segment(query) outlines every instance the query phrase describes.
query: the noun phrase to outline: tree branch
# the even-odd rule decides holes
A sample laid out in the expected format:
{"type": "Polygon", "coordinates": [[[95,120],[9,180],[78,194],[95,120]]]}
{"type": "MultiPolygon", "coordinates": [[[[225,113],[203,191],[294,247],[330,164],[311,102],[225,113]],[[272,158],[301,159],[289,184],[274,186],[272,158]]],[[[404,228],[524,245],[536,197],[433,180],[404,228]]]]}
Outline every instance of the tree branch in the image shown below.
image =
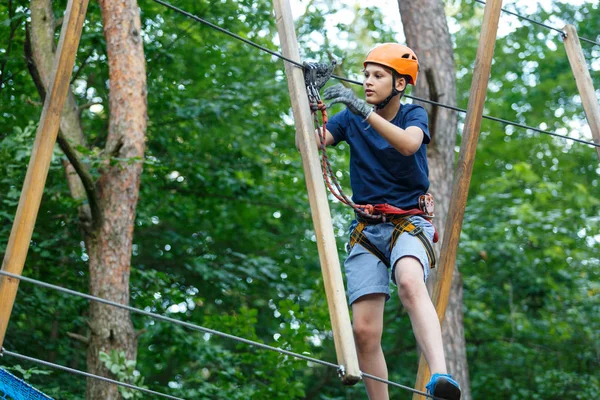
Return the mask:
{"type": "Polygon", "coordinates": [[[142,335],[148,332],[148,330],[146,329],[143,329],[136,331],[135,336],[136,340],[142,335]]]}
{"type": "MultiPolygon", "coordinates": [[[[436,82],[433,69],[429,68],[425,70],[425,76],[428,83],[429,93],[429,99],[435,102],[439,102],[440,94],[439,94],[436,86],[436,82]]],[[[431,141],[433,141],[436,132],[437,118],[439,107],[436,105],[432,105],[431,112],[429,117],[430,125],[430,133],[431,141]]]]}
{"type": "Polygon", "coordinates": [[[102,219],[102,213],[100,209],[95,188],[95,184],[91,175],[78,156],[77,152],[72,147],[61,131],[59,131],[57,139],[59,146],[77,173],[81,180],[86,193],[91,212],[93,225],[99,224],[102,219]]]}
{"type": "Polygon", "coordinates": [[[9,0],[8,9],[9,18],[10,22],[10,31],[8,43],[0,69],[0,92],[2,91],[3,85],[7,80],[5,77],[5,70],[11,49],[15,33],[19,25],[14,21],[14,14],[13,1],[9,0]]]}
{"type": "Polygon", "coordinates": [[[33,100],[29,97],[26,98],[26,103],[33,105],[37,107],[43,107],[43,103],[41,102],[35,101],[33,100]]]}
{"type": "Polygon", "coordinates": [[[78,69],[72,74],[71,83],[72,84],[79,76],[81,72],[87,64],[89,60],[93,54],[95,50],[96,49],[92,48],[89,53],[88,53],[78,69]]]}
{"type": "Polygon", "coordinates": [[[43,83],[34,59],[33,54],[31,34],[31,27],[28,22],[26,26],[26,36],[24,46],[24,54],[28,70],[37,89],[43,104],[46,94],[46,89],[43,83]]]}
{"type": "Polygon", "coordinates": [[[187,37],[190,30],[196,26],[192,23],[185,29],[180,29],[175,39],[174,39],[168,44],[162,48],[160,53],[157,54],[156,58],[152,60],[152,62],[148,64],[149,68],[148,76],[152,73],[151,67],[158,64],[158,60],[172,48],[178,40],[187,37]]]}
{"type": "Polygon", "coordinates": [[[89,344],[89,340],[90,341],[88,337],[78,334],[70,332],[67,332],[67,336],[68,336],[71,338],[86,344],[86,345],[89,344]]]}
{"type": "Polygon", "coordinates": [[[54,28],[55,30],[62,26],[64,17],[59,17],[61,18],[56,19],[54,24],[54,28]]]}
{"type": "MultiPolygon", "coordinates": [[[[81,181],[84,190],[86,194],[91,213],[92,225],[98,225],[102,219],[102,214],[99,205],[93,179],[89,172],[76,151],[70,144],[61,128],[58,134],[57,143],[73,167],[81,181]]],[[[34,52],[34,45],[32,35],[32,31],[35,27],[29,24],[26,26],[26,38],[24,46],[24,50],[27,66],[43,103],[46,96],[46,86],[41,74],[41,69],[44,66],[38,66],[34,52]]],[[[54,58],[54,53],[44,56],[54,58]]],[[[66,109],[65,113],[72,112],[72,111],[66,109]]],[[[32,18],[32,25],[34,21],[32,18]]]]}
{"type": "Polygon", "coordinates": [[[97,104],[103,104],[100,102],[91,102],[82,105],[78,107],[78,115],[81,116],[82,111],[89,108],[97,104]]]}

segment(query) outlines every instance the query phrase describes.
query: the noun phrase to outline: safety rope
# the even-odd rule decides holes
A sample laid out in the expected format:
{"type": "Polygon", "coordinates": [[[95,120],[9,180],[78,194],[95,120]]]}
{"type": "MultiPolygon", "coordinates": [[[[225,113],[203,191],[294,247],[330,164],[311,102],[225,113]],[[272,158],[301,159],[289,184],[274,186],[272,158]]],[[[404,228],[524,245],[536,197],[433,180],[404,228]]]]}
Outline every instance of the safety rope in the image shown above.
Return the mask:
{"type": "Polygon", "coordinates": [[[186,400],[181,398],[169,395],[151,390],[127,383],[122,382],[101,376],[82,371],[46,361],[9,351],[2,347],[0,350],[0,357],[5,355],[36,363],[42,365],[61,370],[74,374],[82,375],[91,378],[107,382],[139,391],[171,399],[180,400],[186,400]]]}
{"type": "Polygon", "coordinates": [[[377,220],[383,218],[383,215],[373,215],[373,206],[369,205],[357,205],[344,193],[340,184],[333,170],[327,154],[327,127],[328,118],[326,105],[322,100],[320,96],[320,90],[331,77],[335,62],[330,65],[311,63],[304,63],[303,67],[305,83],[307,90],[309,104],[316,132],[318,132],[319,142],[319,146],[321,153],[321,167],[324,180],[329,191],[341,202],[346,205],[351,207],[356,213],[366,219],[377,220]],[[321,117],[321,121],[319,121],[318,112],[320,111],[321,117]]]}
{"type": "MultiPolygon", "coordinates": [[[[216,25],[181,9],[161,0],[152,0],[187,17],[207,25],[226,34],[277,57],[290,63],[300,68],[304,68],[302,64],[286,57],[281,54],[266,48],[216,25]]],[[[519,123],[503,119],[482,114],[482,118],[533,131],[584,144],[596,147],[600,147],[600,143],[579,139],[519,123]]],[[[406,95],[404,96],[414,100],[438,106],[466,114],[466,109],[461,108],[421,98],[414,96],[406,95]]],[[[332,74],[331,77],[346,82],[362,86],[362,82],[338,76],[332,74]]]]}
{"type": "MultiPolygon", "coordinates": [[[[86,377],[103,381],[135,390],[171,399],[180,400],[186,400],[182,398],[173,396],[119,381],[114,380],[101,376],[96,375],[43,360],[9,351],[4,348],[0,348],[0,357],[5,355],[32,362],[38,364],[65,371],[77,375],[82,375],[86,377]]],[[[410,391],[416,394],[419,394],[435,400],[444,400],[401,384],[378,377],[367,373],[361,372],[361,377],[373,380],[395,387],[410,391]]]]}
{"type": "Polygon", "coordinates": [[[321,164],[323,177],[330,192],[341,202],[346,205],[351,207],[357,214],[364,218],[372,220],[379,220],[383,218],[383,214],[374,214],[374,207],[371,205],[359,205],[355,203],[344,193],[338,180],[333,170],[327,154],[326,135],[327,131],[326,129],[327,119],[326,106],[320,99],[317,104],[311,102],[310,106],[313,117],[314,124],[319,136],[319,145],[321,152],[321,164]],[[317,111],[321,111],[321,124],[317,115],[317,111]]]}
{"type": "MultiPolygon", "coordinates": [[[[100,303],[130,311],[131,312],[143,315],[159,320],[179,325],[192,330],[199,331],[226,338],[260,348],[276,352],[296,358],[333,368],[335,368],[340,375],[343,371],[343,366],[283,349],[271,346],[248,339],[240,337],[190,323],[182,321],[112,301],[41,281],[0,270],[0,275],[6,276],[39,286],[100,303]]],[[[430,398],[436,398],[424,392],[381,378],[365,373],[361,372],[361,376],[370,379],[376,380],[386,384],[400,388],[430,398]]],[[[9,355],[5,349],[3,352],[9,355]]],[[[9,354],[14,355],[14,353],[9,354]]]]}

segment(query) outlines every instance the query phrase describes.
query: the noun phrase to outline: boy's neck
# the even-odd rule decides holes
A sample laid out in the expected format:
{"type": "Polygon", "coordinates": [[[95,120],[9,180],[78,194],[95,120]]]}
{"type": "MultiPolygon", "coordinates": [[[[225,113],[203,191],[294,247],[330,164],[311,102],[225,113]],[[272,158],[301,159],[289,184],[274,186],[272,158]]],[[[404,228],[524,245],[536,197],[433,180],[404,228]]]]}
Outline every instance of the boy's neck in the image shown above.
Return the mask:
{"type": "Polygon", "coordinates": [[[376,110],[376,113],[388,121],[391,121],[397,114],[401,106],[400,100],[400,96],[394,96],[390,102],[382,109],[376,110]]]}

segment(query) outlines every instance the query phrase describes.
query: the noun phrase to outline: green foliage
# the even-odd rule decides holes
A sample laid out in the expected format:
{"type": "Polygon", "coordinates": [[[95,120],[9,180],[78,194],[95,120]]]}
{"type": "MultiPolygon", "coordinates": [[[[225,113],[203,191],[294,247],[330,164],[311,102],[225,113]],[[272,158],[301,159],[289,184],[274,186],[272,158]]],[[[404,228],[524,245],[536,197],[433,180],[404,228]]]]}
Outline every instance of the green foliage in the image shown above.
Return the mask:
{"type": "Polygon", "coordinates": [[[29,380],[32,376],[37,375],[49,375],[53,372],[50,371],[38,369],[37,367],[34,367],[26,369],[21,366],[22,365],[17,364],[10,367],[6,367],[5,369],[9,371],[15,372],[20,374],[24,380],[29,380]]]}
{"type": "MultiPolygon", "coordinates": [[[[464,280],[465,323],[473,398],[508,399],[526,398],[548,399],[597,397],[600,392],[599,382],[588,373],[598,367],[597,353],[600,325],[597,285],[600,262],[598,235],[600,208],[598,182],[598,159],[595,150],[587,146],[512,127],[483,121],[459,253],[459,264],[464,280]]],[[[487,114],[591,141],[591,135],[584,131],[585,119],[571,70],[559,35],[523,21],[498,38],[485,109],[487,114]]],[[[476,47],[482,7],[470,2],[456,2],[461,5],[454,17],[461,26],[455,37],[460,104],[466,105],[476,47]]],[[[530,18],[561,28],[560,20],[576,25],[580,36],[596,39],[600,10],[597,4],[578,6],[555,2],[549,11],[539,10],[530,18]]],[[[590,70],[596,88],[600,86],[600,72],[597,67],[598,47],[582,43],[589,64],[597,66],[590,70]]],[[[510,17],[502,14],[500,26],[505,28],[510,17]]],[[[524,10],[516,9],[521,14],[527,14],[524,10]]]]}
{"type": "MultiPolygon", "coordinates": [[[[140,197],[135,224],[131,278],[131,304],[139,308],[331,362],[336,359],[300,156],[295,147],[289,100],[282,61],[151,2],[141,2],[148,81],[148,131],[140,197]]],[[[457,261],[464,278],[465,329],[473,397],[493,399],[540,399],[597,398],[600,392],[597,376],[600,326],[598,160],[593,148],[484,120],[457,261]]],[[[134,326],[140,331],[137,364],[116,353],[102,356],[108,368],[124,379],[137,379],[149,388],[185,398],[278,399],[345,399],[366,397],[363,386],[342,388],[335,370],[214,335],[133,314],[134,326]]],[[[585,119],[558,34],[522,23],[498,38],[485,113],[587,139],[589,135],[577,124],[585,119]]],[[[22,57],[28,1],[14,1],[11,17],[7,8],[0,9],[0,65],[6,65],[0,79],[0,250],[6,247],[42,105],[22,57]]],[[[21,283],[4,345],[7,349],[83,370],[87,369],[85,344],[70,337],[88,335],[88,301],[21,283]]],[[[78,227],[77,204],[69,195],[58,149],[53,159],[24,272],[27,276],[87,293],[87,256],[78,227]]],[[[328,24],[338,4],[329,0],[314,0],[296,23],[303,60],[327,61],[329,54],[339,62],[343,75],[358,78],[365,52],[376,42],[394,40],[398,27],[384,27],[382,11],[374,7],[350,9],[356,18],[328,24]]],[[[104,107],[82,108],[82,119],[88,147],[79,149],[95,177],[101,164],[108,125],[108,73],[99,5],[91,2],[78,56],[73,87],[79,104],[96,103],[104,107]]],[[[204,0],[178,2],[178,6],[274,50],[275,23],[269,2],[234,0],[213,5],[204,0]]],[[[483,7],[471,1],[454,1],[446,4],[453,27],[460,107],[466,107],[483,7]]],[[[408,318],[395,297],[387,304],[384,343],[391,380],[412,386],[417,368],[417,353],[408,318]]],[[[597,37],[600,10],[595,2],[577,6],[555,1],[548,10],[540,9],[528,16],[555,25],[556,18],[576,24],[581,37],[597,37]]],[[[32,372],[30,382],[54,397],[68,400],[84,398],[83,380],[58,370],[49,377],[32,372]]],[[[330,202],[341,259],[351,213],[337,202],[330,202]]],[[[342,144],[329,154],[343,187],[349,189],[347,147],[342,144]]],[[[595,85],[599,87],[598,46],[583,45],[595,85]]],[[[55,16],[61,16],[66,2],[55,2],[55,16]]],[[[406,398],[404,391],[391,389],[391,399],[406,398]]],[[[123,396],[140,396],[127,388],[123,396]]],[[[15,366],[7,356],[2,361],[15,366]]]]}
{"type": "MultiPolygon", "coordinates": [[[[115,378],[119,382],[130,384],[138,387],[148,389],[144,384],[144,379],[136,369],[136,360],[127,359],[124,351],[119,351],[111,350],[110,355],[104,352],[100,352],[99,359],[115,378]]],[[[119,385],[119,391],[124,399],[139,399],[144,398],[144,393],[140,391],[119,385]]]]}

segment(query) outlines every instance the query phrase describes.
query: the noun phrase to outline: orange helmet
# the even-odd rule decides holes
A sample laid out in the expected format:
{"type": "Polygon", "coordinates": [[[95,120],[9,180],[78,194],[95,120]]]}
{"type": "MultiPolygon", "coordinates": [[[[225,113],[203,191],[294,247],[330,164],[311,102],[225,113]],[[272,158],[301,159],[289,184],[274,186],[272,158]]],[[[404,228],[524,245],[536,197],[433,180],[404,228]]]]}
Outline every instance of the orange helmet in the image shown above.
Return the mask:
{"type": "Polygon", "coordinates": [[[416,84],[419,68],[418,59],[414,52],[409,47],[394,43],[385,43],[377,46],[369,52],[364,63],[364,67],[368,63],[376,63],[390,68],[402,75],[407,75],[411,78],[408,83],[414,85],[416,84]]]}

